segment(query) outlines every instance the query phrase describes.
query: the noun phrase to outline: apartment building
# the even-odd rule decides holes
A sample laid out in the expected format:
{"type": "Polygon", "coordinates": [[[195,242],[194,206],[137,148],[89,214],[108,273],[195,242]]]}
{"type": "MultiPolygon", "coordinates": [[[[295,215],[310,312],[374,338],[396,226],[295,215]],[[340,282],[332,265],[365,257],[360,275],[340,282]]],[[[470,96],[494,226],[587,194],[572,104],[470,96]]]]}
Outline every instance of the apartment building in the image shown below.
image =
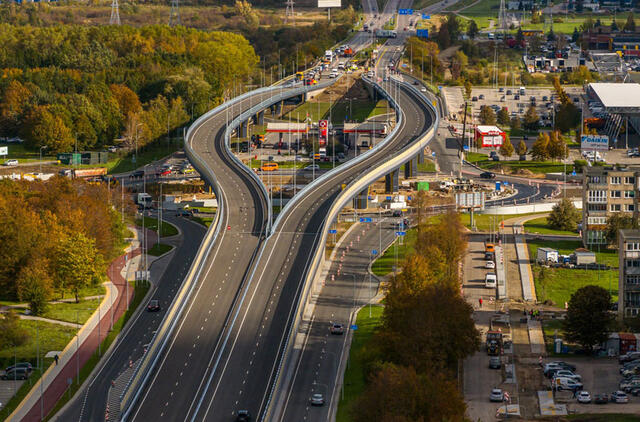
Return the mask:
{"type": "Polygon", "coordinates": [[[618,314],[620,318],[627,317],[634,317],[640,315],[640,230],[636,229],[632,230],[626,229],[619,231],[618,241],[619,243],[619,285],[618,308],[618,314]]]}
{"type": "Polygon", "coordinates": [[[583,243],[587,246],[607,243],[604,234],[608,217],[617,213],[626,213],[638,218],[640,209],[638,203],[640,180],[640,166],[621,167],[599,166],[584,168],[583,193],[583,210],[582,233],[583,243]]]}

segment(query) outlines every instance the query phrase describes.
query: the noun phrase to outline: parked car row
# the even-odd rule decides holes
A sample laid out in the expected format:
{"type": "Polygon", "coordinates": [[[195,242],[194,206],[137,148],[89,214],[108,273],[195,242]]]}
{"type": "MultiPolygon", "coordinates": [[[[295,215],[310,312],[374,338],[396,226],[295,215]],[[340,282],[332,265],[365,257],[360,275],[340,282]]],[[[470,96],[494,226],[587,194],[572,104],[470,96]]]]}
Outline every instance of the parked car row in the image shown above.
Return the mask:
{"type": "Polygon", "coordinates": [[[636,396],[640,396],[640,352],[633,351],[619,356],[619,362],[621,366],[619,371],[623,378],[619,384],[619,388],[624,392],[636,396]]]}
{"type": "Polygon", "coordinates": [[[33,370],[32,364],[28,362],[20,362],[6,368],[5,370],[0,373],[0,379],[5,380],[25,380],[29,378],[33,370]]]}

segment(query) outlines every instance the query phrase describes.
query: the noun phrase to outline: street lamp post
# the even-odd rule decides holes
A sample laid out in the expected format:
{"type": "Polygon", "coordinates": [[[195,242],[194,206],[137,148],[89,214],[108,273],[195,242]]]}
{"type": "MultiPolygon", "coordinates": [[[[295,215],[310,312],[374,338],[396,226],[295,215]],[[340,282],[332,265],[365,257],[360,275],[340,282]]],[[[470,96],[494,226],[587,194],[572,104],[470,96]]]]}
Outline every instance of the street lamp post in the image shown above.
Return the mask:
{"type": "Polygon", "coordinates": [[[40,148],[40,166],[40,173],[42,173],[42,153],[43,149],[47,149],[49,147],[46,145],[42,145],[40,148]]]}

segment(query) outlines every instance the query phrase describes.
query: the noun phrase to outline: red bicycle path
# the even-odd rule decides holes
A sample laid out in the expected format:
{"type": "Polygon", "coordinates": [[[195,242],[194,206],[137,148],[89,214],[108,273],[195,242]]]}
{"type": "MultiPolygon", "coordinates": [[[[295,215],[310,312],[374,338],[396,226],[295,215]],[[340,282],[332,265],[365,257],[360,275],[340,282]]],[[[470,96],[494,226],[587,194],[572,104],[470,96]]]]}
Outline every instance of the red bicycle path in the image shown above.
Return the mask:
{"type": "MultiPolygon", "coordinates": [[[[82,368],[96,351],[99,345],[106,337],[110,331],[113,311],[113,324],[125,313],[128,301],[134,296],[134,288],[126,288],[126,280],[122,277],[121,272],[127,261],[141,254],[140,247],[118,257],[109,265],[108,274],[118,291],[118,296],[110,311],[102,315],[99,323],[94,328],[70,359],[45,390],[41,399],[39,399],[22,420],[24,422],[41,422],[41,400],[43,417],[46,417],[67,390],[69,386],[68,380],[72,379],[76,383],[77,367],[82,368]]],[[[154,244],[155,231],[147,231],[148,237],[148,244],[154,244]]]]}

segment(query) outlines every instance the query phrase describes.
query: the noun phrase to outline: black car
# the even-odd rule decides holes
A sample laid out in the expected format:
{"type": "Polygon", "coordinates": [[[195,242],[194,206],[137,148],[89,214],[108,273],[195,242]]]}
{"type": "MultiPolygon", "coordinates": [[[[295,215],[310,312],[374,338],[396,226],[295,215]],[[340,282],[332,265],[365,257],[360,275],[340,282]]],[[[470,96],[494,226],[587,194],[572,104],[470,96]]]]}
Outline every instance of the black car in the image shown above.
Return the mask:
{"type": "Polygon", "coordinates": [[[609,401],[607,394],[595,394],[593,402],[596,404],[607,404],[609,401]]]}
{"type": "Polygon", "coordinates": [[[24,367],[19,367],[11,369],[10,371],[5,371],[0,377],[3,380],[24,380],[28,379],[30,375],[30,371],[24,367]]]}
{"type": "Polygon", "coordinates": [[[139,171],[135,171],[132,173],[130,175],[131,178],[143,178],[145,175],[145,171],[143,170],[137,170],[139,171]]]}
{"type": "Polygon", "coordinates": [[[392,215],[394,216],[392,217],[402,217],[402,211],[400,210],[395,210],[392,215]]]}
{"type": "Polygon", "coordinates": [[[15,368],[25,368],[28,372],[32,372],[33,368],[31,363],[27,362],[19,362],[14,365],[12,365],[6,368],[5,371],[8,372],[12,371],[15,368]]]}
{"type": "Polygon", "coordinates": [[[160,311],[161,307],[160,309],[159,301],[157,300],[151,300],[148,305],[146,309],[150,312],[155,312],[160,311]]]}
{"type": "Polygon", "coordinates": [[[251,420],[251,418],[250,414],[248,410],[239,410],[237,413],[236,422],[250,422],[251,420]]]}
{"type": "Polygon", "coordinates": [[[500,369],[501,367],[501,360],[499,356],[491,356],[489,360],[489,368],[492,369],[500,369]]]}
{"type": "Polygon", "coordinates": [[[495,178],[495,174],[491,172],[484,172],[480,174],[480,178],[485,179],[493,179],[495,178]]]}

